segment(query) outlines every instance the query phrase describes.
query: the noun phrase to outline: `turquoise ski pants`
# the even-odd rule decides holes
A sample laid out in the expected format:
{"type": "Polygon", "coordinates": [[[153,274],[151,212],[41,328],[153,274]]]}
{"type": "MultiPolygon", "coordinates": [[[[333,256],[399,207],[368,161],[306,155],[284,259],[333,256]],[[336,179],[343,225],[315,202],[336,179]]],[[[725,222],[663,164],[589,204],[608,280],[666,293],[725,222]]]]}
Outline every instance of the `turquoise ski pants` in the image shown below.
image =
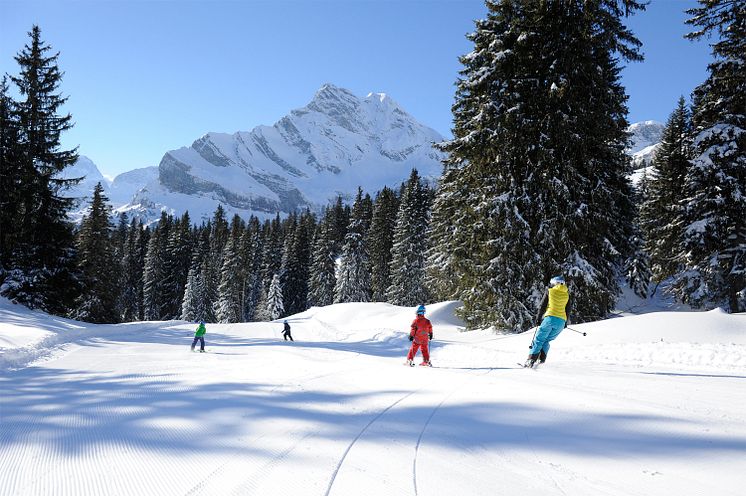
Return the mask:
{"type": "Polygon", "coordinates": [[[543,350],[547,355],[550,347],[550,342],[556,338],[561,332],[564,329],[566,321],[558,317],[552,316],[545,316],[536,334],[533,342],[533,346],[530,353],[533,355],[539,354],[543,350]]]}

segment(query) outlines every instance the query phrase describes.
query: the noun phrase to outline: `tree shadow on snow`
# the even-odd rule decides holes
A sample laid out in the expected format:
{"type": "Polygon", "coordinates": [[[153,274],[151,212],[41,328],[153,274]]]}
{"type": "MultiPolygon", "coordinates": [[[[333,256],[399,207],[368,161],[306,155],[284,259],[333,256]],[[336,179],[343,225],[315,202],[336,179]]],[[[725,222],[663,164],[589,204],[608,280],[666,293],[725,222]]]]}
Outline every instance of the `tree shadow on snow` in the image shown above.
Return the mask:
{"type": "Polygon", "coordinates": [[[684,457],[715,452],[731,452],[737,456],[746,451],[746,438],[729,433],[706,432],[708,426],[691,420],[655,415],[620,415],[573,409],[542,408],[541,402],[531,403],[484,401],[439,404],[440,396],[427,405],[396,402],[412,394],[412,390],[395,388],[356,392],[311,389],[309,385],[248,383],[226,381],[199,385],[185,384],[171,375],[106,374],[92,375],[34,366],[0,378],[3,395],[0,404],[0,446],[44,444],[59,456],[81,455],[108,446],[127,446],[150,452],[195,453],[241,452],[270,456],[276,452],[262,443],[261,421],[283,420],[294,431],[304,432],[316,439],[336,440],[345,445],[361,433],[374,418],[386,411],[376,422],[378,427],[365,430],[366,440],[389,442],[393,433],[411,432],[412,444],[428,423],[423,443],[454,449],[531,449],[584,456],[639,456],[684,457]]]}

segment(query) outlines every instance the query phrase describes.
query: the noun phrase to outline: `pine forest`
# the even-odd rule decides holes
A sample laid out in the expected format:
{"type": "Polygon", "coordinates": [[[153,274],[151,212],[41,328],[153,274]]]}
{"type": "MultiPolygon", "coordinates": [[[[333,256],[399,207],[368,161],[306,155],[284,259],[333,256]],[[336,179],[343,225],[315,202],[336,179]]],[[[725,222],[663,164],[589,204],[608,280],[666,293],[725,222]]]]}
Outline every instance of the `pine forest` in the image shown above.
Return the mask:
{"type": "Polygon", "coordinates": [[[446,154],[441,177],[433,182],[413,170],[405,182],[375,191],[354,190],[317,210],[308,209],[270,219],[228,217],[220,205],[209,222],[194,223],[187,212],[177,216],[163,212],[158,222],[147,225],[124,214],[114,214],[101,185],[95,188],[81,223],[73,223],[68,215],[75,201],[62,193],[78,180],[60,178],[60,172],[77,161],[77,149],[63,149],[60,136],[74,126],[72,115],[64,113],[64,72],[39,26],[32,26],[27,43],[16,55],[18,74],[3,75],[0,90],[0,294],[16,302],[55,314],[95,323],[177,319],[226,323],[273,320],[318,306],[349,302],[386,302],[404,307],[460,299],[459,315],[470,329],[491,327],[502,332],[522,332],[534,325],[541,298],[551,276],[564,275],[573,294],[570,310],[573,323],[608,317],[625,285],[643,298],[662,290],[694,308],[746,312],[746,2],[739,0],[703,0],[687,13],[691,40],[709,39],[713,51],[707,79],[693,89],[690,105],[683,97],[672,105],[661,144],[644,179],[632,185],[626,95],[620,75],[623,65],[643,60],[641,41],[625,25],[625,18],[646,5],[635,0],[557,1],[533,0],[487,0],[486,13],[467,37],[473,50],[461,56],[453,106],[452,137],[434,146],[446,154]]]}

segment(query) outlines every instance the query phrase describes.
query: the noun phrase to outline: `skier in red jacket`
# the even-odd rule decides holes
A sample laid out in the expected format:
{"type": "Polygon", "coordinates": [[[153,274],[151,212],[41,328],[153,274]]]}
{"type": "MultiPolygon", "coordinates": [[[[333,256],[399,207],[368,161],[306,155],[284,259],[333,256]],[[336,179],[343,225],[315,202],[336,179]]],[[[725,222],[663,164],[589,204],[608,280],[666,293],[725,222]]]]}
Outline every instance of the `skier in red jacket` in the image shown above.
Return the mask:
{"type": "Polygon", "coordinates": [[[431,366],[429,354],[429,342],[433,336],[433,332],[431,322],[424,316],[425,312],[425,305],[420,305],[416,312],[417,316],[411,325],[411,330],[409,335],[409,339],[412,343],[411,347],[408,354],[406,364],[410,366],[414,366],[413,359],[418,350],[421,349],[423,358],[422,366],[431,366]]]}

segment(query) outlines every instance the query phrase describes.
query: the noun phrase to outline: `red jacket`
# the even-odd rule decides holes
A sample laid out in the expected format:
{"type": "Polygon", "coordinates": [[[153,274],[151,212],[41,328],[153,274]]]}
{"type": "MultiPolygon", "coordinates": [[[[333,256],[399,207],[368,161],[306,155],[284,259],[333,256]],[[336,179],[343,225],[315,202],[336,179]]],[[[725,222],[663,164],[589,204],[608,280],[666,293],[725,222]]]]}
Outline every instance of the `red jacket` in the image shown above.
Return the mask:
{"type": "Polygon", "coordinates": [[[422,315],[418,315],[411,325],[410,336],[414,337],[414,342],[418,344],[428,344],[432,331],[432,326],[430,321],[422,315]]]}

